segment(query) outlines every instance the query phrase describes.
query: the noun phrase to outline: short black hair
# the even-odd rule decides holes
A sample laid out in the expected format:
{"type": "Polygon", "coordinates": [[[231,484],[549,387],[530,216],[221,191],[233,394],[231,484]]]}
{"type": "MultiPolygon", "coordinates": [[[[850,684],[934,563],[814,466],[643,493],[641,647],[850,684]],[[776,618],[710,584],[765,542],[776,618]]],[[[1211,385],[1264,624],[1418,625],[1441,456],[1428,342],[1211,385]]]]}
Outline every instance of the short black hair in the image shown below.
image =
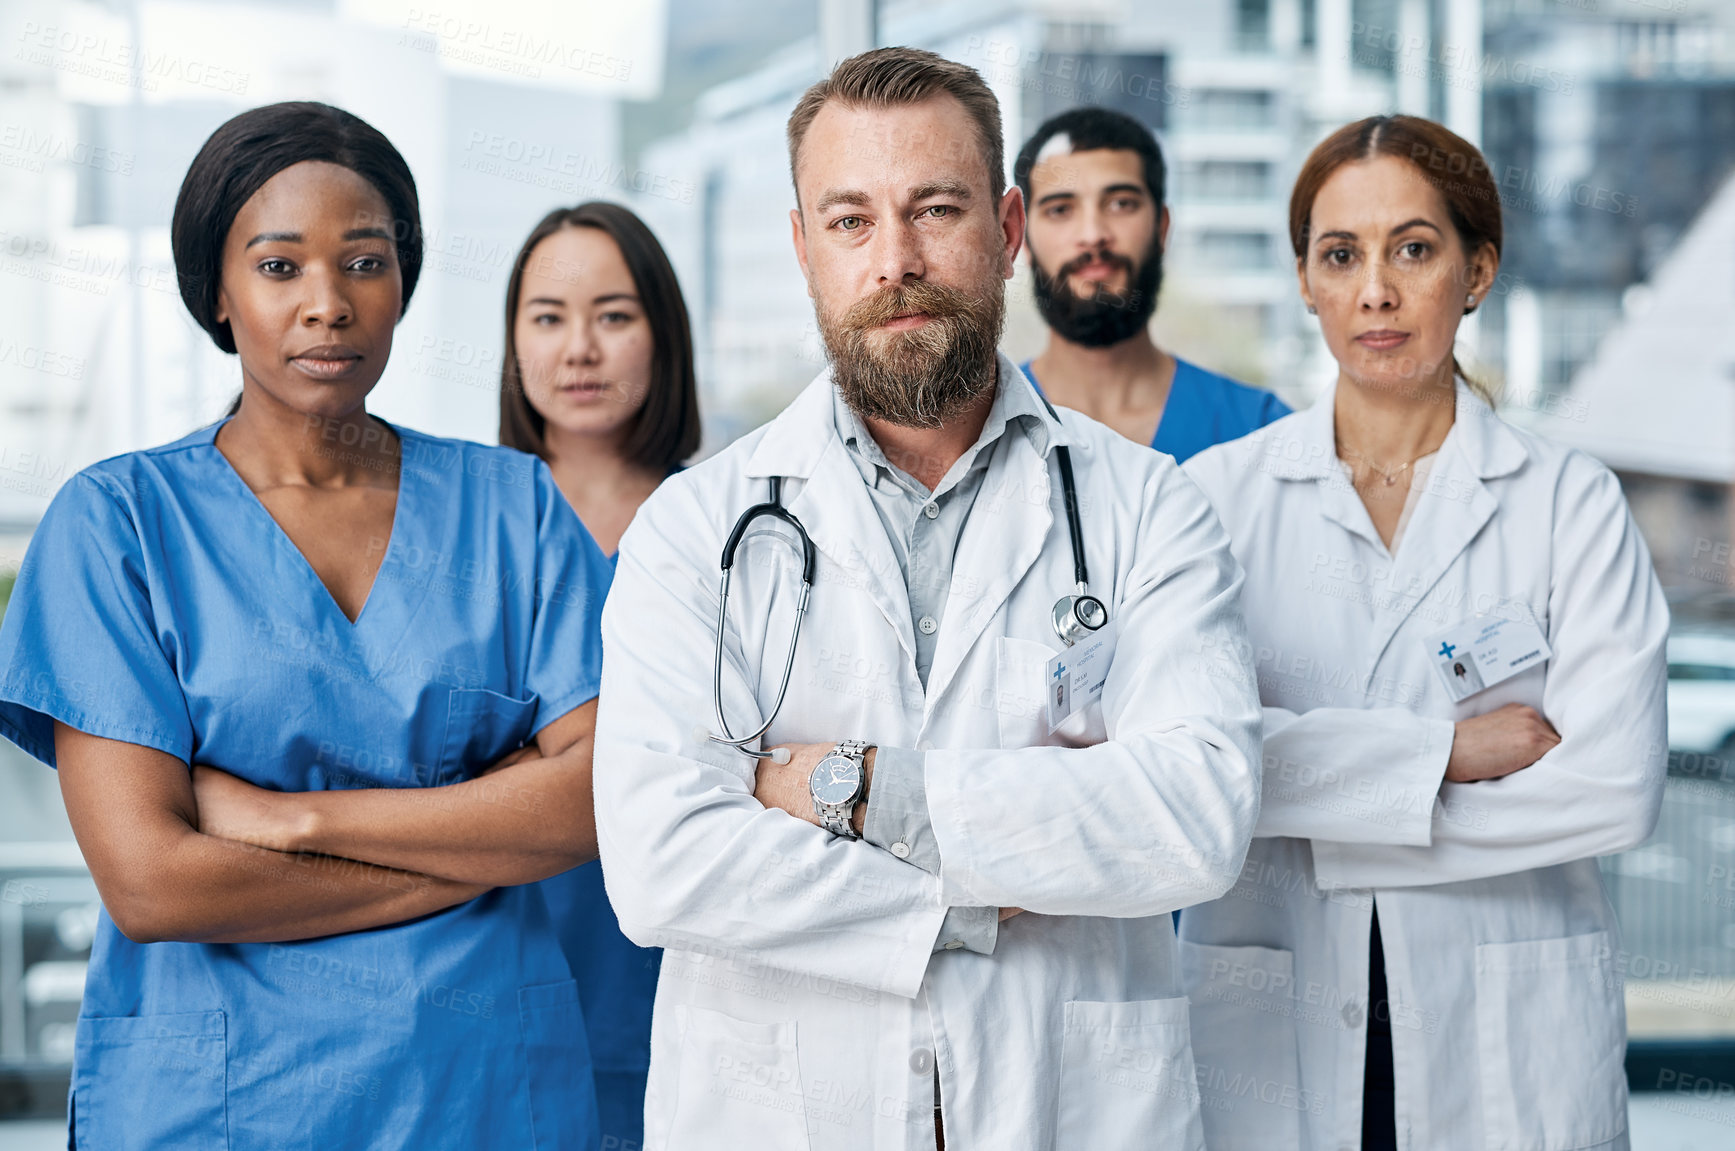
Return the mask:
{"type": "Polygon", "coordinates": [[[233,354],[237,349],[229,325],[216,319],[223,251],[233,222],[245,203],[277,173],[304,161],[328,161],[354,171],[379,192],[389,208],[402,283],[402,304],[407,310],[422,264],[423,245],[417,190],[407,162],[384,135],[357,116],[325,103],[296,101],[273,104],[245,111],[218,127],[195,156],[178,193],[171,224],[171,241],[180,294],[190,313],[221,350],[233,354]]]}
{"type": "Polygon", "coordinates": [[[1145,183],[1159,211],[1166,204],[1166,168],[1161,151],[1151,129],[1128,115],[1101,107],[1085,106],[1060,113],[1045,121],[1024,145],[1015,162],[1015,178],[1028,204],[1031,196],[1031,172],[1043,148],[1057,135],[1065,134],[1070,139],[1072,152],[1106,149],[1134,151],[1142,158],[1145,183]]]}

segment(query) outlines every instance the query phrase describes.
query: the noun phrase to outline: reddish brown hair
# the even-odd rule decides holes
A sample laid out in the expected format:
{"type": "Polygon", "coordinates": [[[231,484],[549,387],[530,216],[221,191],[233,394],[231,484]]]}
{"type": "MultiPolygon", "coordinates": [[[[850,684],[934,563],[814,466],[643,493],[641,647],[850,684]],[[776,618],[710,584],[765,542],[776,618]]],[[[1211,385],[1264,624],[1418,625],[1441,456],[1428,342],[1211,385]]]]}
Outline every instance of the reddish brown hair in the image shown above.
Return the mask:
{"type": "MultiPolygon", "coordinates": [[[[1413,164],[1421,178],[1438,190],[1467,255],[1477,252],[1485,244],[1492,244],[1497,258],[1502,251],[1503,227],[1499,189],[1483,156],[1475,146],[1436,122],[1408,115],[1373,116],[1344,126],[1326,138],[1313,150],[1299,172],[1289,204],[1289,232],[1296,260],[1304,262],[1309,244],[1312,206],[1325,182],[1342,166],[1387,155],[1413,164]]],[[[1465,374],[1454,356],[1452,368],[1486,399],[1491,398],[1485,387],[1465,374]]]]}

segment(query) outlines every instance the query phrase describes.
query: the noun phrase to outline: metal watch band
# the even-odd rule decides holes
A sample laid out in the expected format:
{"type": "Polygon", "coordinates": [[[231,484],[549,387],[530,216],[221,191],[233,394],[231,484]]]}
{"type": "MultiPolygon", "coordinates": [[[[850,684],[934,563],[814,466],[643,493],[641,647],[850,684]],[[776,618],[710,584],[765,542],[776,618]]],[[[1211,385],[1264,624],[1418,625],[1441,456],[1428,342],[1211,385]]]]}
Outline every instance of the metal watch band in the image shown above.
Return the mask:
{"type": "MultiPolygon", "coordinates": [[[[859,792],[855,799],[847,803],[827,803],[815,801],[816,813],[824,827],[833,834],[850,838],[859,838],[853,828],[852,822],[855,806],[862,800],[859,792]]],[[[859,770],[863,775],[863,789],[865,792],[865,753],[870,744],[860,740],[845,740],[839,742],[828,755],[843,755],[856,761],[859,770]]]]}

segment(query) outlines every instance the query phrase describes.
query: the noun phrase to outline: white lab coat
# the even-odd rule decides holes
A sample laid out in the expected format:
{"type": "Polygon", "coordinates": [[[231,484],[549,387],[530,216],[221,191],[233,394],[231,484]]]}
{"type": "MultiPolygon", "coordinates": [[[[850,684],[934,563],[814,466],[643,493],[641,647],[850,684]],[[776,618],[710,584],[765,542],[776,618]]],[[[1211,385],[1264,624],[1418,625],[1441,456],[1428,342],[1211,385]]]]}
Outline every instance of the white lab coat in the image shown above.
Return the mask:
{"type": "Polygon", "coordinates": [[[1377,905],[1391,1005],[1399,1147],[1430,1150],[1625,1148],[1623,954],[1595,857],[1633,848],[1651,833],[1660,806],[1666,758],[1664,646],[1669,612],[1615,476],[1588,456],[1510,427],[1460,383],[1455,420],[1393,558],[1337,464],[1331,392],[1310,409],[1195,457],[1185,467],[1217,507],[1248,576],[1243,599],[1266,714],[1261,817],[1243,875],[1228,897],[1183,913],[1180,935],[1212,1151],[1355,1148],[1359,1147],[1371,915],[1377,905]],[[1476,615],[1531,616],[1544,632],[1553,657],[1455,705],[1437,677],[1426,639],[1476,615]],[[1442,783],[1457,721],[1512,702],[1530,704],[1554,725],[1562,741],[1533,765],[1496,782],[1442,783]]]}
{"type": "MultiPolygon", "coordinates": [[[[1072,448],[1092,585],[1121,632],[1103,698],[1050,737],[1042,712],[1044,663],[1059,647],[1049,616],[1075,581],[1056,468],[1015,428],[991,464],[962,536],[926,692],[915,671],[911,610],[890,542],[834,427],[830,376],[824,373],[773,422],[662,485],[627,531],[603,622],[605,656],[595,764],[598,835],[608,894],[629,939],[666,948],[655,1007],[644,1144],[649,1151],[933,1148],[934,1064],[939,1066],[948,1147],[969,1149],[1201,1148],[1203,1138],[1170,910],[1222,894],[1238,875],[1256,814],[1260,714],[1250,667],[1209,658],[1245,642],[1228,542],[1204,498],[1173,463],[1070,411],[1051,430],[1072,448]],[[819,550],[817,573],[787,698],[765,743],[852,739],[925,751],[925,790],[943,866],[938,878],[870,843],[843,840],[753,799],[755,762],[694,732],[710,726],[720,552],[728,532],[774,477],[819,550]],[[994,954],[931,950],[949,905],[1027,908],[1001,926],[994,954]]],[[[766,526],[748,534],[731,589],[723,692],[733,730],[753,731],[778,691],[800,571],[793,552],[766,526]]],[[[1003,356],[1001,380],[1031,386],[1003,356]]]]}

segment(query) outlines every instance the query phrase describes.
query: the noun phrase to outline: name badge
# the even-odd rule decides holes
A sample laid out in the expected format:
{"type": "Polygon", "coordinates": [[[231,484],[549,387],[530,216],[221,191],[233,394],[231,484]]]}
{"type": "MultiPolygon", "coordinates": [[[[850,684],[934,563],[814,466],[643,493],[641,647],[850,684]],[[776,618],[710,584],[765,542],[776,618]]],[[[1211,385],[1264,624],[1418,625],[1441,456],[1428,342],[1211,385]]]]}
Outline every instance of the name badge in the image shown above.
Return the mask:
{"type": "Polygon", "coordinates": [[[1550,658],[1551,651],[1540,629],[1530,620],[1476,618],[1464,621],[1426,640],[1431,659],[1453,701],[1461,701],[1550,658]]]}
{"type": "Polygon", "coordinates": [[[1072,715],[1100,699],[1112,659],[1116,641],[1115,624],[1111,621],[1085,639],[1068,647],[1049,659],[1046,664],[1046,702],[1049,731],[1053,731],[1072,715]]]}

